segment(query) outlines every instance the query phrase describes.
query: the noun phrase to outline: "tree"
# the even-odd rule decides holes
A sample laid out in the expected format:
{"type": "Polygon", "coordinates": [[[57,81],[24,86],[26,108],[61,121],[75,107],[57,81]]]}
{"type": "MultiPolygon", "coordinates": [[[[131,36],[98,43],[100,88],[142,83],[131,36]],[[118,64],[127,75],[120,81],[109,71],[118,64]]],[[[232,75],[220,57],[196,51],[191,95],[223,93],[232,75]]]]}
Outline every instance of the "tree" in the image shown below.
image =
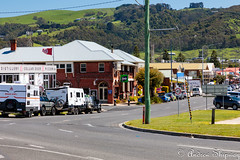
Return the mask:
{"type": "Polygon", "coordinates": [[[218,59],[217,58],[217,52],[214,50],[213,50],[210,58],[210,62],[214,63],[214,64],[216,68],[220,68],[221,66],[221,65],[218,59]]]}
{"type": "Polygon", "coordinates": [[[227,75],[230,81],[233,79],[233,75],[229,74],[230,75],[227,75]]]}
{"type": "Polygon", "coordinates": [[[141,57],[140,56],[139,50],[137,44],[134,48],[133,55],[137,57],[141,57]]]}
{"type": "Polygon", "coordinates": [[[178,62],[185,62],[185,56],[180,52],[177,57],[176,60],[178,62]]]}
{"type": "Polygon", "coordinates": [[[227,78],[223,75],[218,75],[213,79],[215,80],[217,84],[222,84],[225,80],[227,78]]]}
{"type": "Polygon", "coordinates": [[[169,55],[167,50],[165,48],[163,55],[163,59],[166,60],[170,60],[169,55]]]}
{"type": "MultiPolygon", "coordinates": [[[[151,97],[155,96],[154,95],[154,92],[155,88],[161,85],[163,81],[164,77],[164,75],[156,69],[152,69],[151,67],[150,72],[150,89],[151,97]]],[[[141,68],[137,74],[135,79],[137,80],[138,84],[142,85],[143,87],[145,83],[145,69],[143,68],[141,68]]]]}

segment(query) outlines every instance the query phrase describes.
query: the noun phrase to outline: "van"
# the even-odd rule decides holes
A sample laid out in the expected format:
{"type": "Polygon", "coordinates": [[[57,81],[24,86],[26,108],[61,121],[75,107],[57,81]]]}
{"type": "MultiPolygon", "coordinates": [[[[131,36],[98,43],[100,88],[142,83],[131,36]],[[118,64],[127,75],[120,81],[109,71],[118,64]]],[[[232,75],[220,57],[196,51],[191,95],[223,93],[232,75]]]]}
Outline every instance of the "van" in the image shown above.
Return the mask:
{"type": "Polygon", "coordinates": [[[228,94],[228,95],[240,98],[240,92],[235,92],[231,91],[226,93],[228,94]]]}
{"type": "Polygon", "coordinates": [[[192,89],[192,96],[197,96],[195,95],[202,96],[202,89],[200,87],[196,87],[192,89]]]}

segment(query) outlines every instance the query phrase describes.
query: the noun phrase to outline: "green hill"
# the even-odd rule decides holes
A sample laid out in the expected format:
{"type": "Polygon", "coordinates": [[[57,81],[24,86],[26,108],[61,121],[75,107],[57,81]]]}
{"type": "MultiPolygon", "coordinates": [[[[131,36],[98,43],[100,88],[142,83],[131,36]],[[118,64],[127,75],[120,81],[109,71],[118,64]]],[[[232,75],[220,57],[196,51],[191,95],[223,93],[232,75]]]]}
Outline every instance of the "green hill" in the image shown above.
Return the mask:
{"type": "Polygon", "coordinates": [[[95,17],[95,19],[98,15],[99,12],[100,17],[108,16],[112,16],[114,13],[115,9],[111,8],[106,8],[108,9],[93,9],[77,11],[61,10],[54,10],[46,11],[30,14],[15,17],[1,18],[0,19],[0,24],[11,23],[28,24],[32,24],[36,23],[37,20],[34,20],[34,17],[41,17],[47,21],[48,21],[61,24],[66,24],[72,22],[78,18],[82,18],[95,17]],[[91,15],[92,16],[87,16],[87,15],[91,15]]]}

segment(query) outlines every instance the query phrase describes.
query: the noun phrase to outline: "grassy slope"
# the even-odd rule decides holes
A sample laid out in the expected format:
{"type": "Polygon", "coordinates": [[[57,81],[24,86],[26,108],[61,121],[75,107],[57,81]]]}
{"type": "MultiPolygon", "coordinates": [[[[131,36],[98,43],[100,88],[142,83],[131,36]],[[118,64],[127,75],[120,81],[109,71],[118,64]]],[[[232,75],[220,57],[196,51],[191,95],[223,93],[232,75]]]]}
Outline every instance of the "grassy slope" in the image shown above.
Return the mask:
{"type": "MultiPolygon", "coordinates": [[[[94,13],[100,12],[107,13],[107,16],[109,16],[113,15],[115,9],[113,8],[107,8],[105,9],[93,9],[77,11],[61,10],[56,10],[46,11],[30,14],[25,15],[21,16],[4,18],[0,18],[0,24],[3,24],[7,22],[10,23],[11,23],[32,24],[36,22],[36,20],[33,20],[33,16],[42,17],[47,21],[51,21],[56,23],[65,24],[72,22],[77,18],[83,18],[85,14],[91,12],[96,12],[94,13]]],[[[90,17],[96,17],[94,16],[96,15],[92,16],[90,17]]]]}
{"type": "MultiPolygon", "coordinates": [[[[208,49],[208,56],[206,57],[210,57],[212,53],[213,50],[214,50],[217,52],[218,58],[219,56],[221,60],[222,58],[222,53],[223,55],[223,59],[235,59],[235,55],[236,55],[236,59],[240,59],[239,55],[240,51],[240,48],[226,48],[224,49],[208,49]]],[[[199,53],[199,52],[203,51],[200,49],[198,50],[182,51],[183,55],[187,58],[185,59],[191,59],[195,57],[198,57],[199,53]]],[[[181,51],[172,51],[177,55],[173,56],[173,59],[175,59],[180,52],[181,51]]],[[[156,52],[155,53],[154,57],[156,58],[160,56],[160,54],[161,54],[163,53],[156,52]]],[[[140,53],[140,58],[143,59],[144,59],[145,53],[143,52],[140,53]]]]}
{"type": "MultiPolygon", "coordinates": [[[[211,110],[204,110],[202,111],[193,111],[192,114],[193,118],[192,123],[189,119],[189,114],[188,112],[180,114],[179,117],[176,115],[154,118],[151,119],[151,123],[146,125],[142,124],[142,120],[135,120],[127,122],[126,124],[129,125],[141,128],[151,129],[162,130],[178,132],[187,133],[201,134],[210,135],[231,136],[236,137],[240,137],[240,132],[238,132],[240,128],[240,125],[233,125],[219,124],[211,125],[211,110]]],[[[240,113],[239,111],[227,110],[216,110],[216,121],[221,121],[235,118],[240,117],[240,113]]]]}

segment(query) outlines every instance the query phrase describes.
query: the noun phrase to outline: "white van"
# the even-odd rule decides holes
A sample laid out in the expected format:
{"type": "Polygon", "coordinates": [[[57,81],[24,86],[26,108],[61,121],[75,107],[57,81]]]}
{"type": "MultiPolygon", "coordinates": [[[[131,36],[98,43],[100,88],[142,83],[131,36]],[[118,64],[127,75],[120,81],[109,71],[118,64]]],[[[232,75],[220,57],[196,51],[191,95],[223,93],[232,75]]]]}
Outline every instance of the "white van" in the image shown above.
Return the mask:
{"type": "Polygon", "coordinates": [[[240,98],[240,92],[236,92],[231,91],[227,92],[228,95],[233,96],[239,98],[240,98]]]}
{"type": "Polygon", "coordinates": [[[197,96],[195,95],[202,96],[202,89],[200,87],[196,87],[192,89],[192,96],[197,96]]]}

